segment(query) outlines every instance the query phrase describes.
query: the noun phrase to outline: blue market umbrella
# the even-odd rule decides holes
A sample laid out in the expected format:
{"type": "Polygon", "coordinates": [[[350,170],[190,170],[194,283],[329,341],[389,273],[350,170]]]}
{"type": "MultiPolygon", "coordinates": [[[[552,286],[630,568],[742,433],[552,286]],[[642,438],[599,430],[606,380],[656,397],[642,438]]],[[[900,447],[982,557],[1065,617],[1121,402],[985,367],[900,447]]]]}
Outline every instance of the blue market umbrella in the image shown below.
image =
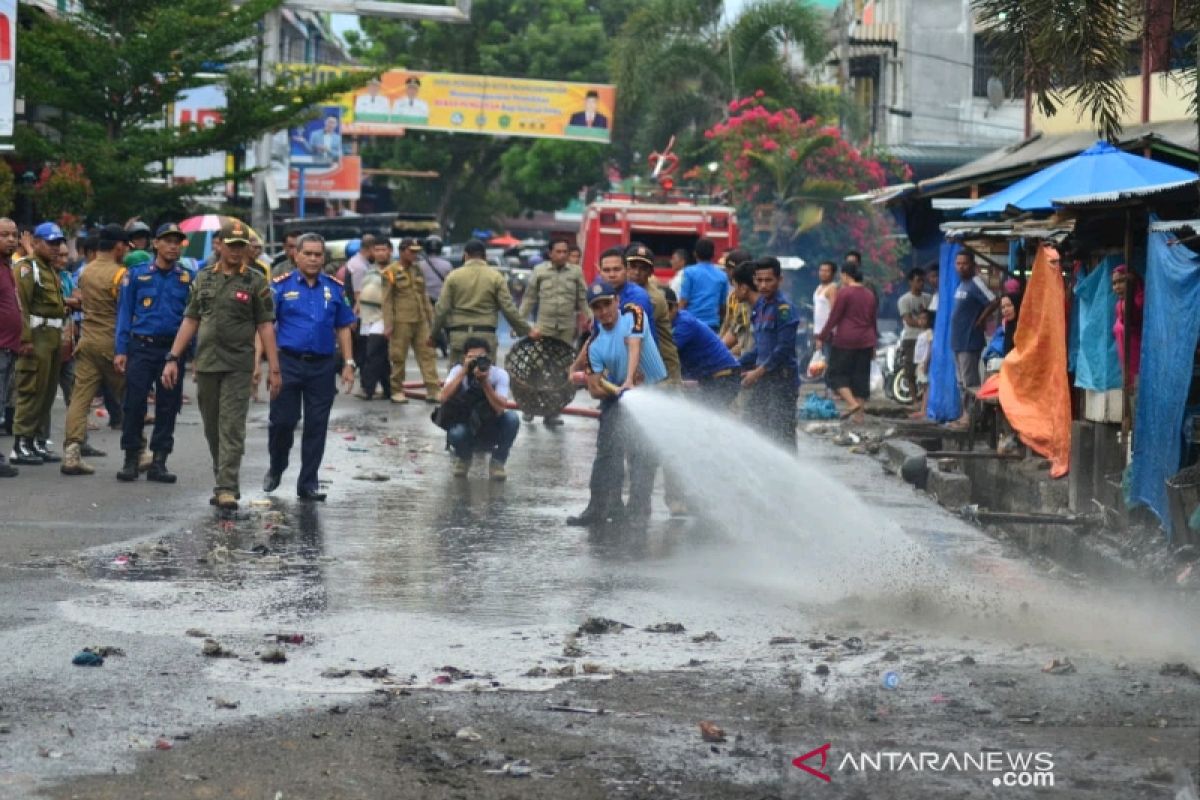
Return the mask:
{"type": "Polygon", "coordinates": [[[1010,206],[1025,211],[1053,211],[1052,200],[1080,195],[1122,191],[1148,186],[1193,180],[1197,177],[1196,173],[1121,151],[1105,141],[1100,141],[1081,153],[1041,170],[984,199],[965,212],[966,218],[1000,214],[1010,206]]]}

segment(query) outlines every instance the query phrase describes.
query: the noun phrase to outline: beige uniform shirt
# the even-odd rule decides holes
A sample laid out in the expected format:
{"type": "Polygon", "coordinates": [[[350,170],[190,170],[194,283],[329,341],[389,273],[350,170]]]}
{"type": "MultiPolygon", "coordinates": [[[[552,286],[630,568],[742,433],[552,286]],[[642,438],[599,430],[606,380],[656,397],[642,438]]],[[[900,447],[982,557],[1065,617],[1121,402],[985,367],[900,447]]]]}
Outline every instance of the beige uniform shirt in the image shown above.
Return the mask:
{"type": "Polygon", "coordinates": [[[418,265],[405,266],[399,262],[394,262],[382,271],[383,281],[382,315],[385,326],[389,328],[394,324],[429,322],[432,317],[432,308],[427,295],[424,276],[418,265]]]}
{"type": "Polygon", "coordinates": [[[528,319],[536,306],[537,312],[537,325],[541,328],[574,331],[577,325],[577,314],[587,310],[586,287],[580,267],[568,263],[559,269],[549,262],[535,266],[530,283],[525,292],[520,309],[521,317],[528,319]]]}
{"type": "Polygon", "coordinates": [[[114,261],[109,253],[101,253],[83,270],[78,283],[84,318],[82,329],[81,344],[86,343],[105,352],[115,351],[115,332],[118,300],[122,281],[127,271],[124,266],[114,261]]]}
{"type": "Polygon", "coordinates": [[[462,326],[497,326],[498,314],[503,314],[517,336],[526,336],[532,328],[519,314],[502,274],[485,261],[473,259],[448,274],[435,310],[433,334],[437,335],[443,328],[450,329],[462,326]]]}

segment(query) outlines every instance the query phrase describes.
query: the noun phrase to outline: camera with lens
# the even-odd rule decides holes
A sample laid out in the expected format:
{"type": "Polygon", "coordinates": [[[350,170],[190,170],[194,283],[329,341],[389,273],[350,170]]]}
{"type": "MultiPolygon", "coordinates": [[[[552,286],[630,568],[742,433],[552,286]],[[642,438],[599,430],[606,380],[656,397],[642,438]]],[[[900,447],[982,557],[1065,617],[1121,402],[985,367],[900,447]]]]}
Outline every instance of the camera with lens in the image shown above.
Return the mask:
{"type": "Polygon", "coordinates": [[[490,369],[492,365],[492,362],[489,356],[483,355],[472,360],[467,364],[469,374],[473,374],[479,371],[486,371],[490,369]]]}

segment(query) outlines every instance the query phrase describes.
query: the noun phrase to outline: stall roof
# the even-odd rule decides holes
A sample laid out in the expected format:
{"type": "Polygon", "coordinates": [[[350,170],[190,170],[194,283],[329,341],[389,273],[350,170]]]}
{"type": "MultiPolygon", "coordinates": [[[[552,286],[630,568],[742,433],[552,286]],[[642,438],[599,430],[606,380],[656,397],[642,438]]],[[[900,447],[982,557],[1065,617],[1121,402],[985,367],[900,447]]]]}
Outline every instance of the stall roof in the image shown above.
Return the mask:
{"type": "Polygon", "coordinates": [[[1185,220],[1167,220],[1154,222],[1149,225],[1149,232],[1175,232],[1185,230],[1200,230],[1200,219],[1189,219],[1185,220]]]}
{"type": "MultiPolygon", "coordinates": [[[[1017,144],[997,150],[981,158],[918,184],[919,193],[925,194],[1002,178],[1010,174],[1021,174],[1082,152],[1095,143],[1095,134],[1091,129],[1072,133],[1051,135],[1037,134],[1017,144]]],[[[1175,152],[1181,155],[1195,154],[1197,147],[1197,128],[1194,121],[1182,120],[1127,126],[1115,144],[1122,149],[1146,146],[1175,152]]]]}
{"type": "Polygon", "coordinates": [[[1190,179],[1129,189],[1075,196],[1051,200],[1056,207],[1073,208],[1110,205],[1130,201],[1142,200],[1175,193],[1200,185],[1200,177],[1190,179]]]}

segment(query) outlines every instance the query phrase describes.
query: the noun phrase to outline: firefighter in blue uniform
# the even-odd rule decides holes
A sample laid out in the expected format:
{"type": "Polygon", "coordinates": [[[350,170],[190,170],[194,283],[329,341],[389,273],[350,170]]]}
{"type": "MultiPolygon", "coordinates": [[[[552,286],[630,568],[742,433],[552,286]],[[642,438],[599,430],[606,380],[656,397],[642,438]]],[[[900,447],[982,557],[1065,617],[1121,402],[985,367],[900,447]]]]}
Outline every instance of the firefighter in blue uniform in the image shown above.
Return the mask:
{"type": "Polygon", "coordinates": [[[116,478],[123,481],[137,481],[148,395],[153,388],[155,396],[155,419],[150,444],[153,460],[146,472],[148,480],[173,484],[177,477],[166,469],[166,457],[173,451],[175,422],[181,407],[182,381],[167,389],[160,380],[166,358],[183,320],[195,274],[179,261],[185,235],[175,223],[165,223],[155,233],[155,259],[127,270],[118,300],[114,367],[126,377],[121,444],[126,459],[116,478]]]}
{"type": "Polygon", "coordinates": [[[326,243],[318,234],[310,233],[298,237],[295,259],[297,268],[274,279],[272,283],[276,312],[276,336],[282,380],[282,389],[270,405],[268,436],[270,465],[262,487],[267,493],[276,489],[287,466],[296,427],[303,411],[304,422],[301,447],[301,468],[297,483],[297,495],[302,501],[325,501],[325,495],[318,490],[318,472],[324,451],[330,412],[336,393],[338,350],[343,360],[342,377],[347,393],[352,388],[357,366],[354,361],[350,327],[356,320],[346,300],[341,282],[323,273],[326,243]]]}
{"type": "Polygon", "coordinates": [[[744,401],[744,414],[747,421],[791,451],[796,449],[796,405],[799,383],[798,364],[795,351],[798,323],[796,310],[790,299],[780,291],[781,267],[777,258],[764,257],[755,261],[755,284],[760,296],[752,310],[751,320],[754,336],[754,348],[742,354],[744,401]]]}

